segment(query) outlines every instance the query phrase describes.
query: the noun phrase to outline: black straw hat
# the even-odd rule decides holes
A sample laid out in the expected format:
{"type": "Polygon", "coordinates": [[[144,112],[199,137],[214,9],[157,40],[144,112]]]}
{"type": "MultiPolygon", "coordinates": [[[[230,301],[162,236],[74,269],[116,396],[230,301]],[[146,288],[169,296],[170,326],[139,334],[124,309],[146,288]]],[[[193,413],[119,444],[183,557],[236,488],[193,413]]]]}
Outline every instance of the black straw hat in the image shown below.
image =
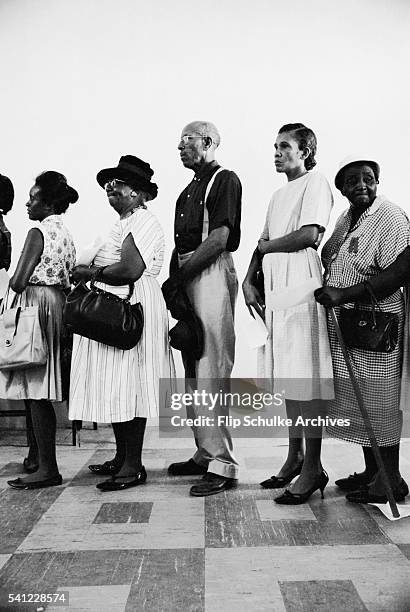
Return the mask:
{"type": "Polygon", "coordinates": [[[172,283],[170,279],[162,285],[162,290],[166,304],[173,318],[177,319],[178,323],[169,331],[170,342],[171,346],[184,353],[186,356],[191,355],[196,360],[200,359],[204,350],[204,335],[202,323],[193,308],[184,288],[180,285],[172,283]]]}
{"type": "Polygon", "coordinates": [[[157,196],[158,188],[156,184],[150,181],[154,173],[149,164],[138,158],[132,155],[126,155],[121,157],[117,166],[113,168],[106,168],[97,173],[97,181],[102,188],[108,182],[116,178],[125,181],[134,189],[143,191],[151,195],[153,200],[157,196]]]}
{"type": "Polygon", "coordinates": [[[201,323],[197,317],[193,314],[187,316],[187,320],[179,320],[177,323],[169,332],[170,345],[174,348],[182,352],[193,356],[195,360],[199,360],[203,353],[203,332],[201,323]]]}

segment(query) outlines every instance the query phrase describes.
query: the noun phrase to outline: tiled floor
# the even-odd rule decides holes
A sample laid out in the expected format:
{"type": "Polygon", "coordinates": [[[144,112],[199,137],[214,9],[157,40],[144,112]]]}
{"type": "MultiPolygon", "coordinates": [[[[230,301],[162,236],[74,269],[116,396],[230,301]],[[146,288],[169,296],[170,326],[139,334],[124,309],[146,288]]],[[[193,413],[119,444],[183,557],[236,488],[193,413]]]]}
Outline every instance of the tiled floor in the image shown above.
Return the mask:
{"type": "MultiPolygon", "coordinates": [[[[167,476],[166,467],[172,461],[188,458],[192,447],[191,439],[174,440],[158,438],[156,427],[148,427],[144,455],[148,478],[146,485],[118,493],[102,493],[94,487],[100,479],[88,472],[87,465],[112,458],[114,448],[110,428],[83,431],[81,448],[70,447],[69,431],[59,433],[58,459],[64,479],[63,486],[35,491],[15,491],[6,486],[6,480],[20,472],[25,450],[22,435],[9,435],[0,442],[0,610],[65,610],[53,604],[7,604],[8,593],[52,593],[63,590],[69,593],[69,610],[116,611],[303,612],[410,611],[410,517],[391,523],[374,507],[349,504],[333,483],[336,478],[361,468],[360,448],[329,440],[324,442],[323,461],[331,478],[323,501],[316,492],[306,505],[291,507],[277,505],[272,501],[277,492],[260,489],[258,482],[275,472],[286,450],[286,440],[237,439],[234,444],[241,464],[240,484],[236,490],[206,498],[188,497],[189,487],[195,479],[187,477],[172,478],[167,476]]],[[[410,482],[410,439],[402,442],[402,475],[410,482]]]]}

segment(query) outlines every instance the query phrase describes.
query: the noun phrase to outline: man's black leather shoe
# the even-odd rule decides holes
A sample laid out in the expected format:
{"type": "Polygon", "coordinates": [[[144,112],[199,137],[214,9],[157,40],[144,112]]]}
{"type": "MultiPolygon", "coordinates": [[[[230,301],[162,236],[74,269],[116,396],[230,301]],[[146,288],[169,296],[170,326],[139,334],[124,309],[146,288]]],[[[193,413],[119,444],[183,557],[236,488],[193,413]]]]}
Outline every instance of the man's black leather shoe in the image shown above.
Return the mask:
{"type": "Polygon", "coordinates": [[[188,461],[173,463],[168,467],[168,473],[175,476],[180,475],[180,476],[187,475],[201,475],[207,473],[207,467],[202,466],[198,464],[191,458],[188,461]]]}
{"type": "Polygon", "coordinates": [[[231,478],[227,478],[213,473],[208,472],[198,484],[192,486],[190,490],[190,495],[199,497],[217,494],[236,487],[239,480],[231,478]]]}

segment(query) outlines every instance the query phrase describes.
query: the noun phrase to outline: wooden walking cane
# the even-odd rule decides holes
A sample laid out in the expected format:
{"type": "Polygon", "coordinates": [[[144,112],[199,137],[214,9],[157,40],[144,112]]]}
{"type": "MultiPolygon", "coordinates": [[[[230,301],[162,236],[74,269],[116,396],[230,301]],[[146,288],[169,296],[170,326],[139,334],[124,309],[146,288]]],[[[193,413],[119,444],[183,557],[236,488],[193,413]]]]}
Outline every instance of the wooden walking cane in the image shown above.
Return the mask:
{"type": "Polygon", "coordinates": [[[352,365],[343,339],[334,308],[332,306],[330,309],[331,318],[335,328],[336,333],[343,355],[353,386],[363,420],[371,445],[375,460],[381,476],[385,489],[387,498],[394,518],[399,518],[400,516],[387,473],[381,456],[380,451],[374,432],[364,401],[359,384],[353,371],[352,365]]]}

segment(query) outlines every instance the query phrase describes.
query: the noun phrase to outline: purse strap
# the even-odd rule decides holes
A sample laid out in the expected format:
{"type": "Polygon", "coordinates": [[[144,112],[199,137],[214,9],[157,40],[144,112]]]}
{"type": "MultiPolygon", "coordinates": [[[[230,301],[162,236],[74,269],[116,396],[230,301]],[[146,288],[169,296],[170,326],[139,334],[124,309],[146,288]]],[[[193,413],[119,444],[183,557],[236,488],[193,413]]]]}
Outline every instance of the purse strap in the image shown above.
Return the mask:
{"type": "Polygon", "coordinates": [[[203,202],[204,208],[203,222],[202,235],[202,242],[208,237],[209,229],[209,215],[208,210],[206,205],[207,203],[208,197],[216,177],[224,168],[220,167],[216,171],[212,176],[207,186],[203,202]]]}
{"type": "MultiPolygon", "coordinates": [[[[100,290],[95,286],[95,282],[97,282],[101,276],[103,271],[107,266],[100,266],[102,267],[98,267],[96,271],[92,274],[90,282],[90,288],[95,291],[96,290],[100,290]]],[[[134,283],[130,282],[129,285],[129,293],[127,297],[126,296],[125,301],[129,302],[131,298],[134,290],[134,283]]]]}
{"type": "Polygon", "coordinates": [[[375,328],[377,324],[376,321],[376,308],[377,308],[379,312],[383,312],[380,305],[374,292],[374,290],[370,282],[368,281],[364,281],[363,283],[365,288],[371,299],[372,314],[374,327],[375,325],[375,328]]]}
{"type": "Polygon", "coordinates": [[[9,309],[19,307],[21,306],[22,295],[23,294],[14,292],[15,294],[11,302],[10,306],[8,306],[9,299],[10,285],[10,283],[7,288],[6,292],[1,302],[0,309],[0,315],[4,314],[5,311],[9,309]]]}
{"type": "Polygon", "coordinates": [[[2,314],[3,318],[3,323],[5,342],[6,347],[12,345],[14,336],[16,335],[18,323],[20,317],[21,311],[21,306],[9,308],[2,314]]]}
{"type": "Polygon", "coordinates": [[[2,316],[3,324],[5,346],[7,347],[12,345],[14,336],[16,335],[17,327],[21,312],[21,303],[22,297],[21,293],[15,293],[15,294],[9,307],[8,305],[10,288],[10,283],[3,298],[0,308],[0,316],[2,316]]]}
{"type": "Polygon", "coordinates": [[[376,296],[374,292],[374,290],[370,282],[370,281],[367,280],[363,282],[365,288],[369,295],[370,295],[372,303],[373,303],[378,306],[381,311],[381,308],[376,296]]]}

